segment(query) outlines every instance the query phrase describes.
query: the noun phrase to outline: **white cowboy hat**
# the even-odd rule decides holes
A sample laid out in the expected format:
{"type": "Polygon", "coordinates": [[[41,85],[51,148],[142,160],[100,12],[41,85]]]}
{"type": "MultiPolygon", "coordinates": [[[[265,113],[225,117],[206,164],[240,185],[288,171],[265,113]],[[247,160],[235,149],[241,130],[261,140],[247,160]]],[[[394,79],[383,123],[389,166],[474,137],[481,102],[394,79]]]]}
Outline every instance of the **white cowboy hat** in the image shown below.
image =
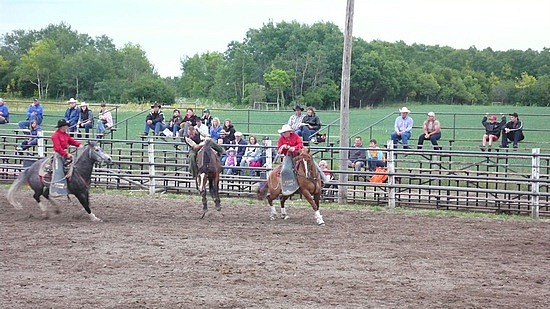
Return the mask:
{"type": "Polygon", "coordinates": [[[400,113],[405,113],[403,112],[408,113],[412,112],[407,108],[407,107],[403,107],[400,109],[399,110],[400,113]]]}
{"type": "Polygon", "coordinates": [[[87,103],[83,102],[81,102],[80,105],[80,107],[88,106],[87,103]]]}
{"type": "Polygon", "coordinates": [[[76,99],[72,98],[71,98],[66,102],[71,103],[78,103],[78,101],[76,99]]]}
{"type": "Polygon", "coordinates": [[[427,116],[435,117],[435,113],[433,112],[428,112],[427,116]]]}
{"type": "Polygon", "coordinates": [[[278,130],[279,133],[283,133],[289,131],[293,131],[293,129],[289,126],[291,125],[286,124],[284,125],[283,125],[281,129],[278,130]]]}

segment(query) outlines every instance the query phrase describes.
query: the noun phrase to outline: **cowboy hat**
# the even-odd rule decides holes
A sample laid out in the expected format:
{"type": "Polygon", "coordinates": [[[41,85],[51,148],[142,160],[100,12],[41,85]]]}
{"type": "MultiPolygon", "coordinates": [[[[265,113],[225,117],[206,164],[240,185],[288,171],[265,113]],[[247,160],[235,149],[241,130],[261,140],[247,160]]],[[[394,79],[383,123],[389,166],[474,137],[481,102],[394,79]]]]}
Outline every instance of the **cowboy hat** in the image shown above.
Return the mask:
{"type": "Polygon", "coordinates": [[[435,113],[433,112],[428,112],[427,116],[435,117],[435,113]]]}
{"type": "Polygon", "coordinates": [[[81,102],[80,105],[80,107],[82,107],[86,106],[87,108],[88,104],[84,102],[81,102]]]}
{"type": "Polygon", "coordinates": [[[299,108],[300,111],[304,111],[304,108],[302,107],[298,104],[292,109],[295,111],[297,111],[299,108]]]}
{"type": "Polygon", "coordinates": [[[156,107],[161,108],[161,105],[156,102],[152,105],[151,104],[151,108],[152,108],[156,107]]]}
{"type": "Polygon", "coordinates": [[[234,136],[243,136],[243,133],[239,131],[236,131],[234,134],[234,136]]]}
{"type": "Polygon", "coordinates": [[[65,126],[69,126],[69,123],[64,119],[60,119],[57,124],[56,128],[59,128],[65,126]]]}
{"type": "Polygon", "coordinates": [[[71,98],[66,102],[71,103],[78,103],[78,101],[76,99],[72,98],[71,98]]]}
{"type": "Polygon", "coordinates": [[[283,125],[281,129],[278,130],[279,133],[285,133],[283,132],[293,131],[293,129],[289,126],[291,125],[286,124],[284,125],[283,125]]]}
{"type": "Polygon", "coordinates": [[[403,108],[399,109],[399,112],[402,113],[410,113],[410,110],[406,107],[401,107],[403,108]]]}

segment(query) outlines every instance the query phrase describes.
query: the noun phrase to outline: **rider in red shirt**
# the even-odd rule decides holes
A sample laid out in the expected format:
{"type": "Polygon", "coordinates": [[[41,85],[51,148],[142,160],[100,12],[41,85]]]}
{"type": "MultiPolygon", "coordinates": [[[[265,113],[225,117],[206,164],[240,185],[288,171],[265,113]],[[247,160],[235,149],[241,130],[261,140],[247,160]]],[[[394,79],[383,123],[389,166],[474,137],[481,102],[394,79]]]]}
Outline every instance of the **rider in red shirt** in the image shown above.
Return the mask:
{"type": "Polygon", "coordinates": [[[282,134],[278,141],[278,150],[279,154],[294,156],[298,154],[303,147],[303,143],[301,137],[295,133],[293,129],[286,123],[278,132],[282,134]]]}
{"type": "Polygon", "coordinates": [[[72,159],[72,154],[67,152],[68,147],[71,145],[77,147],[81,147],[81,143],[73,138],[67,133],[69,124],[65,119],[60,119],[56,127],[58,129],[52,134],[51,138],[53,145],[53,150],[57,153],[67,161],[72,159]]]}

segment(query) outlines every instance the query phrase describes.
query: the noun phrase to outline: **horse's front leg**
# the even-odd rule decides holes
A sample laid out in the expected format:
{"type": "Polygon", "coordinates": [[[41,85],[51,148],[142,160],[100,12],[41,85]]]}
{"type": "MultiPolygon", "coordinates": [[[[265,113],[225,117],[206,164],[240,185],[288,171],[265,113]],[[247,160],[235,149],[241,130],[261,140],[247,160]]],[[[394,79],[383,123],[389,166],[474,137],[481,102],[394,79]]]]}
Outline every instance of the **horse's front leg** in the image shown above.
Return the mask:
{"type": "Polygon", "coordinates": [[[319,207],[320,197],[320,193],[316,193],[313,195],[308,191],[304,191],[306,192],[302,192],[302,194],[310,204],[315,212],[315,218],[318,225],[324,225],[325,223],[320,212],[319,207]]]}
{"type": "Polygon", "coordinates": [[[88,214],[88,215],[91,220],[91,221],[98,222],[102,221],[101,219],[95,216],[96,215],[92,213],[90,208],[89,205],[89,193],[90,192],[86,191],[75,195],[85,210],[88,214]]]}

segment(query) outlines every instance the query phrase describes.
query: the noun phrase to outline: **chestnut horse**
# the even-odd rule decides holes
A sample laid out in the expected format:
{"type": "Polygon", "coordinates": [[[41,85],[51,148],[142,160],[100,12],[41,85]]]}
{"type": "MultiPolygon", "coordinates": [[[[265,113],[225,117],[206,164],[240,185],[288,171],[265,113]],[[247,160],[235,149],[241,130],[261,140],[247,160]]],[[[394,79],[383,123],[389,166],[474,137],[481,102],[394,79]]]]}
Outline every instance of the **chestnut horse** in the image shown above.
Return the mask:
{"type": "Polygon", "coordinates": [[[293,165],[299,186],[298,190],[290,195],[282,195],[281,172],[282,165],[275,167],[269,174],[266,183],[261,186],[257,191],[259,199],[267,199],[267,202],[271,208],[271,220],[274,220],[277,214],[273,201],[280,196],[280,202],[281,212],[280,217],[285,220],[289,218],[284,207],[285,201],[296,192],[298,192],[308,201],[315,212],[315,219],[318,225],[325,225],[324,221],[320,213],[319,207],[321,193],[323,186],[322,181],[322,177],[309,151],[309,148],[303,148],[298,155],[293,158],[293,165]]]}
{"type": "Polygon", "coordinates": [[[219,185],[221,169],[222,169],[220,158],[216,152],[211,146],[212,140],[207,140],[200,150],[197,153],[196,159],[197,167],[196,186],[202,196],[203,210],[203,214],[201,218],[203,218],[208,210],[207,205],[206,189],[207,181],[209,191],[215,203],[216,210],[220,211],[221,209],[219,193],[219,185]]]}

